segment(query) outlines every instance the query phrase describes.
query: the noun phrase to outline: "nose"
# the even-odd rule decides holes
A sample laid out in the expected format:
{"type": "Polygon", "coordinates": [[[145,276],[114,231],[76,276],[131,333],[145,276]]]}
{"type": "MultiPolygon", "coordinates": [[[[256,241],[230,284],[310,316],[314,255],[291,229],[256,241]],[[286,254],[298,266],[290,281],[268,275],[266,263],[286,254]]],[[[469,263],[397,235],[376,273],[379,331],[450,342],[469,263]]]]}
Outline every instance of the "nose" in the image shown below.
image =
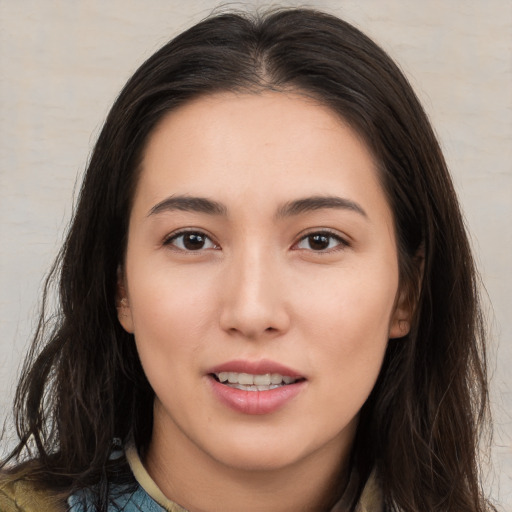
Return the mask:
{"type": "Polygon", "coordinates": [[[222,286],[222,309],[220,317],[221,328],[232,335],[237,335],[253,340],[276,337],[287,331],[290,324],[290,317],[286,302],[286,295],[281,283],[283,279],[283,274],[276,257],[269,251],[262,248],[245,251],[230,261],[226,269],[226,278],[222,286]]]}

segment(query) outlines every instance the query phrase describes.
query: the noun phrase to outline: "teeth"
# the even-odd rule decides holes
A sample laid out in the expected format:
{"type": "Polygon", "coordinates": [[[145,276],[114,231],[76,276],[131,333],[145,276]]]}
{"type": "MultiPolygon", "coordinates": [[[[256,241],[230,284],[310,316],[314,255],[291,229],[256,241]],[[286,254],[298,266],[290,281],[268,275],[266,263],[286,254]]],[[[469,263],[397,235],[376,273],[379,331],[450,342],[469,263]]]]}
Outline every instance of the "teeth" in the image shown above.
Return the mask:
{"type": "MultiPolygon", "coordinates": [[[[271,375],[269,374],[265,374],[263,375],[254,375],[253,380],[254,385],[258,385],[269,386],[271,383],[271,375]]],[[[279,384],[281,383],[276,383],[279,384]]]]}
{"type": "Polygon", "coordinates": [[[254,383],[254,376],[249,374],[244,373],[240,373],[239,375],[238,373],[238,383],[244,385],[253,385],[254,383]]]}
{"type": "Polygon", "coordinates": [[[271,383],[274,384],[280,384],[283,378],[280,374],[274,374],[276,373],[272,374],[271,375],[271,383]]]}
{"type": "Polygon", "coordinates": [[[265,385],[258,386],[254,385],[246,386],[239,384],[231,384],[230,387],[231,387],[245,391],[267,391],[273,389],[275,389],[281,387],[281,385],[273,385],[263,386],[265,385]]]}
{"type": "Polygon", "coordinates": [[[220,382],[228,384],[237,389],[253,391],[263,391],[276,388],[282,385],[290,384],[296,381],[297,379],[293,377],[280,375],[281,374],[270,374],[256,375],[244,373],[228,372],[220,372],[215,374],[220,382]]]}

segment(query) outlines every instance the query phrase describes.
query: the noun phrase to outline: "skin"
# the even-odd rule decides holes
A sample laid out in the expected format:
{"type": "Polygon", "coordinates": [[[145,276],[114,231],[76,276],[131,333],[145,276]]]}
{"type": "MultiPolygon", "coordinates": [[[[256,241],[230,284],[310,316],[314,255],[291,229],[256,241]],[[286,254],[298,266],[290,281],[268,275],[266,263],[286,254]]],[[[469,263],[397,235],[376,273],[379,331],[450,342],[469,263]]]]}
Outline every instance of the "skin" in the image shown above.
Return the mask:
{"type": "Polygon", "coordinates": [[[375,384],[389,339],[407,334],[409,313],[401,303],[393,216],[377,176],[376,165],[366,145],[331,110],[297,94],[266,92],[259,94],[222,93],[196,100],[167,115],[148,140],[130,219],[126,258],[119,284],[119,319],[125,330],[134,334],[143,368],[155,392],[154,430],[144,464],[165,495],[192,511],[251,510],[317,510],[340,497],[337,482],[346,475],[346,465],[357,425],[358,413],[375,384]],[[208,371],[214,366],[236,359],[255,361],[267,358],[297,370],[306,380],[299,394],[272,414],[251,415],[230,409],[212,393],[208,371]],[[203,197],[221,204],[222,213],[176,210],[161,204],[171,196],[203,197]],[[354,207],[326,207],[285,213],[286,204],[313,196],[344,198],[354,207]],[[207,235],[203,249],[187,250],[179,233],[182,228],[207,235]],[[325,250],[312,245],[308,234],[329,231],[325,250]]]}

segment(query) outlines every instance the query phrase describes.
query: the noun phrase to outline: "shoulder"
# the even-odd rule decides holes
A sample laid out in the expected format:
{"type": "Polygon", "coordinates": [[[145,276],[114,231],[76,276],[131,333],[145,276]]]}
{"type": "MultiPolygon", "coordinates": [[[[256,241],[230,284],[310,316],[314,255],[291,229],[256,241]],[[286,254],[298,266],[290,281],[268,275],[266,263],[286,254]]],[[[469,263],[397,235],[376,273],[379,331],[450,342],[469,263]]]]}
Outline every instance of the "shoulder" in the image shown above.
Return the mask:
{"type": "Polygon", "coordinates": [[[380,483],[375,469],[374,469],[367,481],[363,490],[356,512],[383,512],[383,497],[380,483]]]}
{"type": "Polygon", "coordinates": [[[66,503],[64,498],[48,490],[39,488],[35,483],[26,478],[21,478],[5,473],[0,473],[0,511],[5,512],[64,512],[66,509],[66,503]]]}

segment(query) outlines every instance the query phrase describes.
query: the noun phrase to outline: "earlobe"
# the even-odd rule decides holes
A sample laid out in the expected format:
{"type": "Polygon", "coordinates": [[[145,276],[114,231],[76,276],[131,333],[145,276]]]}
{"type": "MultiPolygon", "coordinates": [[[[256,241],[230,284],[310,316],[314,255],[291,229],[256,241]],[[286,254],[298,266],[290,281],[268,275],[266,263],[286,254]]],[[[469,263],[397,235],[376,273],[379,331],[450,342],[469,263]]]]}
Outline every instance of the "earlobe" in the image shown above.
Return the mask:
{"type": "Polygon", "coordinates": [[[424,266],[424,247],[422,243],[414,258],[414,276],[408,284],[403,285],[396,302],[394,311],[391,319],[389,331],[389,339],[401,338],[409,334],[419,299],[422,285],[424,266]]]}
{"type": "Polygon", "coordinates": [[[390,327],[389,336],[390,339],[399,338],[406,336],[410,330],[410,324],[409,320],[401,318],[397,318],[399,319],[393,320],[390,327]]]}
{"type": "Polygon", "coordinates": [[[118,275],[116,299],[116,306],[118,319],[123,328],[129,333],[133,334],[133,321],[132,314],[129,302],[126,288],[124,275],[121,269],[118,269],[118,275]]]}
{"type": "Polygon", "coordinates": [[[410,297],[406,290],[402,290],[399,295],[390,323],[389,334],[389,339],[405,337],[410,332],[410,322],[412,315],[412,307],[410,297]]]}
{"type": "Polygon", "coordinates": [[[403,285],[401,290],[397,298],[389,329],[389,339],[401,338],[409,334],[416,308],[421,284],[419,283],[413,287],[409,284],[403,285]]]}

